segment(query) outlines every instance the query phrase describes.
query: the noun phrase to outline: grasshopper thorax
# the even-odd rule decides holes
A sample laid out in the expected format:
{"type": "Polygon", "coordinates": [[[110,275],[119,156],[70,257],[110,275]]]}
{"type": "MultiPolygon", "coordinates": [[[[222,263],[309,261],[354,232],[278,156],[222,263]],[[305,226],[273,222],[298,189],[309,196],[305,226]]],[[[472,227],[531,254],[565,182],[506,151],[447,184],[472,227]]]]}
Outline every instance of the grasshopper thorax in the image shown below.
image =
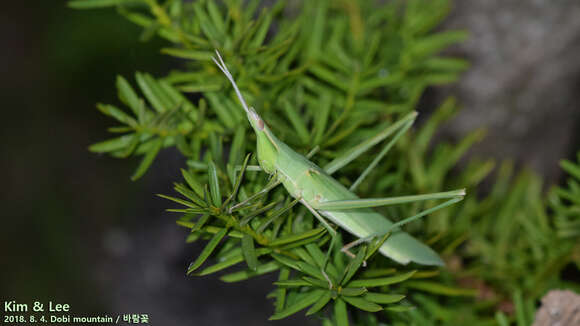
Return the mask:
{"type": "Polygon", "coordinates": [[[273,174],[276,170],[276,163],[279,154],[277,145],[274,143],[276,139],[272,136],[268,127],[264,123],[262,119],[256,121],[256,125],[252,124],[256,133],[257,143],[257,155],[258,161],[260,165],[265,172],[269,174],[273,174]],[[258,128],[261,126],[261,130],[258,128]]]}

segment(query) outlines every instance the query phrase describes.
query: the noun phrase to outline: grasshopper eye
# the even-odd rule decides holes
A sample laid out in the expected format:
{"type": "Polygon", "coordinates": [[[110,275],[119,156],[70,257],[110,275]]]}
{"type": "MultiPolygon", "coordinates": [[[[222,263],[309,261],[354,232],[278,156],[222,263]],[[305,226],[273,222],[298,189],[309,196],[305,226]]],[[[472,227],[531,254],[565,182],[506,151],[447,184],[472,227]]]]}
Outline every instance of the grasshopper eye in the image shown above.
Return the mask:
{"type": "Polygon", "coordinates": [[[258,122],[258,128],[261,130],[265,129],[264,128],[264,121],[262,119],[258,118],[257,124],[258,122]]]}
{"type": "Polygon", "coordinates": [[[256,123],[259,130],[263,130],[265,125],[263,120],[261,118],[256,112],[253,107],[252,108],[251,106],[249,111],[252,119],[255,120],[256,123]]]}

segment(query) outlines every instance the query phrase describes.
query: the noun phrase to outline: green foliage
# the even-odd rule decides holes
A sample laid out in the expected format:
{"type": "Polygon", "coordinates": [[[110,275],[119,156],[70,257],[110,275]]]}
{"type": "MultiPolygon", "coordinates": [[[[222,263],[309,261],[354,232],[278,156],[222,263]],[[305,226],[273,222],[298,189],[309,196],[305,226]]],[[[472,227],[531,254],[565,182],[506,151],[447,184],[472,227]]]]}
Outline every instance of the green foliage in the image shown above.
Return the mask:
{"type": "MultiPolygon", "coordinates": [[[[430,218],[409,226],[432,235],[429,243],[443,255],[448,267],[428,282],[407,282],[408,290],[420,290],[429,294],[411,294],[407,296],[421,307],[405,315],[398,314],[391,317],[407,325],[457,325],[461,324],[494,325],[501,319],[521,325],[532,324],[536,303],[549,289],[572,287],[577,289],[578,285],[562,280],[561,273],[564,268],[577,261],[580,253],[576,238],[566,236],[572,231],[579,214],[574,215],[574,200],[578,201],[578,194],[557,187],[544,195],[541,179],[531,171],[524,170],[515,175],[512,162],[505,162],[496,170],[495,180],[484,194],[477,190],[480,184],[493,170],[494,163],[490,160],[482,161],[476,159],[463,163],[463,171],[452,170],[471,145],[482,137],[482,131],[474,131],[457,144],[441,143],[429,150],[428,143],[437,127],[457,111],[452,99],[445,102],[418,131],[404,139],[415,146],[400,146],[399,160],[404,156],[409,165],[394,161],[390,170],[383,163],[376,175],[388,175],[389,170],[398,172],[383,190],[400,192],[437,191],[462,184],[472,195],[460,203],[432,214],[430,218]],[[410,179],[414,182],[401,182],[410,179]]],[[[425,209],[429,204],[419,204],[389,208],[391,215],[404,215],[425,209]]],[[[572,172],[577,165],[563,162],[563,167],[572,172]]],[[[570,188],[574,188],[574,180],[569,181],[570,188]]]]}
{"type": "MultiPolygon", "coordinates": [[[[138,72],[133,83],[120,76],[116,79],[121,106],[98,104],[98,109],[122,125],[109,130],[120,135],[91,146],[89,150],[123,158],[135,155],[144,156],[131,179],[141,178],[163,148],[176,147],[185,159],[182,182],[175,183],[176,196],[159,195],[178,204],[169,211],[181,214],[177,224],[192,230],[186,241],[207,241],[204,249],[191,263],[186,273],[201,276],[220,272],[223,282],[237,282],[268,273],[278,273],[273,293],[275,311],[271,319],[280,319],[310,307],[305,314],[325,316],[324,325],[378,325],[380,319],[387,319],[394,325],[489,325],[530,324],[536,300],[549,288],[568,285],[559,277],[562,269],[579,256],[575,240],[579,232],[580,166],[566,161],[562,166],[572,175],[567,188],[557,188],[549,194],[550,210],[546,206],[541,180],[531,172],[523,172],[512,178],[513,166],[506,162],[499,169],[489,193],[478,195],[480,184],[495,169],[493,160],[474,160],[458,164],[468,149],[485,135],[480,129],[456,143],[431,142],[440,125],[458,111],[454,99],[447,99],[421,127],[401,135],[398,142],[386,145],[391,151],[380,161],[371,155],[361,157],[341,169],[338,180],[348,186],[355,186],[360,197],[379,197],[436,192],[467,187],[469,196],[463,202],[431,214],[428,218],[404,227],[443,254],[449,268],[420,270],[420,266],[400,266],[375,253],[385,238],[357,247],[353,260],[341,252],[342,240],[331,249],[330,262],[326,269],[331,287],[320,269],[331,240],[326,230],[273,179],[255,170],[255,139],[226,79],[211,61],[214,49],[221,51],[249,103],[254,106],[278,137],[299,152],[314,154],[313,160],[322,167],[413,110],[426,87],[453,82],[467,66],[466,61],[437,54],[448,46],[465,38],[466,34],[460,31],[431,32],[450,10],[448,0],[389,1],[385,5],[363,0],[279,2],[270,7],[262,7],[259,1],[74,0],[68,5],[79,9],[115,6],[121,15],[143,28],[143,41],[156,35],[169,42],[160,52],[180,60],[182,68],[159,78],[138,72]],[[368,174],[363,182],[357,180],[361,173],[368,174]]],[[[437,207],[433,200],[379,208],[380,212],[395,221],[437,207]]]]}
{"type": "Polygon", "coordinates": [[[577,156],[578,164],[564,159],[561,164],[562,169],[567,172],[570,176],[567,181],[567,187],[555,187],[550,194],[549,199],[550,208],[553,210],[555,217],[555,227],[560,238],[576,238],[580,237],[580,151],[577,156]]]}
{"type": "MultiPolygon", "coordinates": [[[[133,178],[140,177],[156,153],[160,138],[163,147],[176,146],[189,160],[189,166],[196,168],[205,166],[200,150],[221,137],[226,143],[232,142],[238,128],[248,129],[245,118],[224,78],[210,59],[215,48],[228,58],[228,64],[249,101],[253,104],[279,137],[299,151],[306,152],[318,145],[321,165],[337,156],[341,149],[357,143],[371,132],[382,127],[377,121],[392,122],[395,114],[408,112],[413,109],[422,92],[427,86],[455,80],[466,64],[459,59],[433,56],[449,44],[464,38],[463,32],[427,34],[428,29],[435,24],[432,17],[421,24],[415,20],[417,16],[447,11],[447,1],[437,1],[425,6],[409,5],[405,15],[400,15],[403,4],[395,1],[377,11],[373,3],[329,2],[305,3],[299,14],[284,13],[285,3],[281,2],[257,14],[257,0],[244,6],[240,1],[227,1],[221,5],[209,0],[190,3],[170,1],[162,5],[151,1],[73,1],[70,6],[100,6],[118,4],[120,13],[145,28],[144,33],[156,33],[173,43],[161,53],[188,60],[186,71],[174,71],[164,78],[156,79],[147,74],[137,73],[135,79],[144,98],[139,97],[126,80],[119,76],[117,84],[121,101],[128,106],[133,116],[128,116],[110,106],[105,106],[107,113],[124,125],[110,131],[129,134],[94,145],[91,149],[123,157],[151,152],[133,178]],[[187,99],[187,93],[201,94],[196,103],[187,99]],[[318,24],[309,25],[314,16],[318,24]],[[276,18],[276,29],[271,26],[276,18]]],[[[250,141],[240,144],[242,151],[251,151],[254,145],[250,141]]],[[[231,164],[241,164],[241,155],[235,155],[231,164]]]]}

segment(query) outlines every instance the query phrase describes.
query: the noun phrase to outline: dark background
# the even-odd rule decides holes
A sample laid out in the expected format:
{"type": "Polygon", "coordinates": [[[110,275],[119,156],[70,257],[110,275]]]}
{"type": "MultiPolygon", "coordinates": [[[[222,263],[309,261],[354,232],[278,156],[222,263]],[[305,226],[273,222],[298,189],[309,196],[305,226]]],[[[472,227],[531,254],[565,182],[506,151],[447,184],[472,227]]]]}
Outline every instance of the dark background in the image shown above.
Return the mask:
{"type": "MultiPolygon", "coordinates": [[[[0,244],[0,301],[11,300],[27,303],[37,300],[51,300],[71,304],[74,315],[147,313],[156,325],[266,325],[273,306],[266,298],[272,278],[266,277],[233,285],[223,284],[214,277],[191,278],[184,275],[187,265],[200,249],[199,245],[185,245],[184,239],[187,232],[174,224],[175,217],[164,211],[168,203],[153,194],[169,192],[183,162],[177,152],[164,151],[144,178],[136,182],[128,180],[138,161],[114,159],[89,153],[86,146],[105,138],[111,121],[95,110],[95,102],[116,103],[115,76],[120,74],[131,79],[136,70],[146,71],[159,76],[179,64],[158,53],[162,41],[138,42],[140,30],[117,15],[114,10],[74,11],[55,1],[12,1],[2,4],[0,11],[0,104],[2,108],[0,135],[0,168],[2,172],[0,244]]],[[[454,94],[465,107],[456,119],[445,127],[442,137],[455,138],[483,125],[489,129],[488,136],[471,154],[485,157],[514,158],[520,166],[529,166],[545,176],[548,183],[559,182],[562,176],[557,164],[560,158],[572,158],[579,148],[580,52],[580,4],[576,1],[471,1],[460,1],[443,28],[465,28],[471,31],[472,39],[451,51],[469,58],[473,66],[458,85],[429,91],[419,110],[430,111],[445,95],[454,94]]],[[[304,319],[295,317],[273,324],[292,325],[304,319]]]]}

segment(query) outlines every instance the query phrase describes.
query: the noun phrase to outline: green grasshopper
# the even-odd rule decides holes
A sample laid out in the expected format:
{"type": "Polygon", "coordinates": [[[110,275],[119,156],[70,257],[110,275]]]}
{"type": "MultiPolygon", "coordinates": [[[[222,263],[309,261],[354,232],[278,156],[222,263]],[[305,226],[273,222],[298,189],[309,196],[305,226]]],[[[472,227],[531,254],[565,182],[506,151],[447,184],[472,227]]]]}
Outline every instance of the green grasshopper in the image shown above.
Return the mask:
{"type": "MultiPolygon", "coordinates": [[[[400,230],[400,226],[461,200],[465,194],[465,189],[422,195],[382,198],[360,199],[350,190],[333,178],[331,174],[361,154],[360,147],[355,149],[347,159],[333,161],[323,169],[295,151],[276,137],[254,109],[248,106],[235,81],[217,50],[217,58],[212,58],[231,83],[238,98],[257,137],[257,159],[262,170],[276,178],[284,186],[288,193],[306,207],[326,228],[332,237],[331,249],[336,238],[336,232],[326,220],[326,218],[360,239],[344,247],[343,251],[348,254],[348,248],[376,237],[389,235],[379,249],[382,254],[401,264],[412,262],[425,265],[445,265],[436,252],[407,233],[400,230]],[[391,222],[388,218],[369,208],[431,199],[449,199],[443,203],[396,223],[391,222]]],[[[372,142],[377,143],[399,129],[397,134],[377,158],[382,157],[399,137],[412,125],[417,114],[413,112],[391,126],[372,142]]],[[[355,184],[359,184],[362,179],[360,177],[355,184]]],[[[371,168],[379,161],[373,161],[371,168]]],[[[331,281],[327,278],[331,287],[331,281]]]]}

